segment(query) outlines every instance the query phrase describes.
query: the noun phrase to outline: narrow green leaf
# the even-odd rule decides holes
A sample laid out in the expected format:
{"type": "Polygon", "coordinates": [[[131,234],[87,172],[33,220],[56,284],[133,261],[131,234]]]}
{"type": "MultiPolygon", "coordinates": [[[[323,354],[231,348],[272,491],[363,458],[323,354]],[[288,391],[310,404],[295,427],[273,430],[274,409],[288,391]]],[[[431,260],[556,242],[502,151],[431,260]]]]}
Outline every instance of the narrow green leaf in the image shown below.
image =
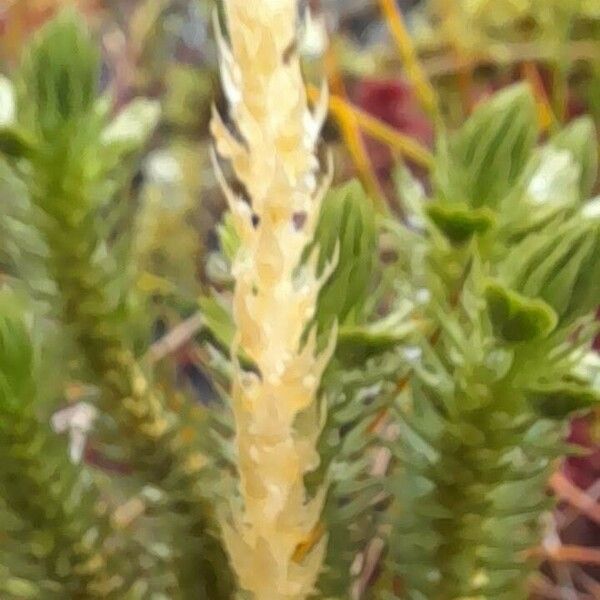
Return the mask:
{"type": "Polygon", "coordinates": [[[201,296],[199,301],[200,308],[202,312],[202,316],[207,327],[216,340],[224,349],[229,350],[233,342],[235,334],[235,327],[232,316],[229,309],[222,300],[215,295],[210,296],[201,296]]]}
{"type": "Polygon", "coordinates": [[[232,220],[231,213],[227,212],[222,221],[217,227],[217,232],[221,249],[225,257],[229,262],[231,264],[238,250],[240,242],[232,220]]]}
{"type": "Polygon", "coordinates": [[[338,333],[338,340],[336,350],[336,358],[346,365],[361,365],[369,358],[380,354],[395,347],[407,338],[416,329],[416,322],[408,318],[400,318],[393,313],[373,323],[357,325],[342,326],[338,333]]]}

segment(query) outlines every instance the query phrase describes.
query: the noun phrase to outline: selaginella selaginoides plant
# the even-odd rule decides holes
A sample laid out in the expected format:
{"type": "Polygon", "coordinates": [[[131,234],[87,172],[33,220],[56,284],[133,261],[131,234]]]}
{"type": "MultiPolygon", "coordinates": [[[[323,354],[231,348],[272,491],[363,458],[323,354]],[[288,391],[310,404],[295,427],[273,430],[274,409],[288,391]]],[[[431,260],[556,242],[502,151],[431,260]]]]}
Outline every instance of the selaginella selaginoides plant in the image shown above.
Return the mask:
{"type": "Polygon", "coordinates": [[[109,98],[98,98],[100,67],[98,52],[83,24],[69,11],[46,26],[28,47],[16,79],[16,112],[14,120],[2,129],[1,148],[21,181],[23,226],[20,230],[22,252],[13,253],[15,272],[25,280],[41,306],[47,307],[46,316],[58,320],[64,328],[65,336],[74,343],[77,369],[71,374],[86,379],[97,386],[103,436],[142,483],[154,485],[162,494],[154,509],[171,518],[172,539],[162,539],[170,546],[179,584],[186,594],[226,599],[231,592],[226,560],[219,543],[209,534],[212,508],[206,504],[200,474],[206,461],[191,442],[183,438],[181,416],[170,410],[136,355],[136,297],[132,290],[127,248],[129,242],[121,199],[136,155],[149,137],[157,117],[157,106],[145,100],[135,101],[112,120],[109,98]],[[29,246],[36,249],[39,281],[28,279],[29,246]],[[221,565],[218,577],[215,564],[221,565]]]}
{"type": "Polygon", "coordinates": [[[399,274],[428,292],[418,311],[426,326],[411,355],[413,374],[396,399],[399,439],[394,446],[399,461],[389,489],[395,497],[388,560],[392,572],[403,581],[407,598],[429,600],[523,600],[529,596],[528,581],[536,563],[534,548],[543,542],[543,516],[552,505],[545,484],[564,451],[565,427],[569,414],[598,404],[598,394],[590,386],[589,371],[593,316],[600,292],[599,275],[600,224],[598,200],[587,201],[596,179],[596,143],[593,125],[586,118],[576,121],[536,149],[538,133],[534,100],[525,85],[503,91],[477,109],[461,129],[450,136],[440,133],[432,196],[429,200],[405,170],[398,177],[400,193],[406,202],[412,228],[391,226],[398,244],[399,274]]]}
{"type": "Polygon", "coordinates": [[[325,534],[299,562],[294,558],[297,548],[307,540],[318,524],[325,496],[323,487],[309,497],[305,487],[304,476],[320,464],[316,446],[323,420],[317,397],[322,374],[332,353],[331,342],[318,349],[316,328],[306,332],[315,314],[318,294],[330,270],[317,274],[317,252],[302,263],[303,254],[314,235],[329,174],[322,174],[316,150],[324,112],[309,109],[298,53],[297,32],[298,4],[295,0],[261,0],[251,3],[233,0],[225,4],[228,41],[219,35],[222,80],[228,103],[231,128],[215,113],[212,128],[219,156],[230,161],[237,179],[244,186],[246,197],[236,195],[221,177],[239,242],[233,265],[235,283],[233,313],[236,330],[231,356],[243,352],[256,367],[249,371],[236,362],[231,395],[235,419],[237,464],[241,502],[223,517],[224,539],[241,586],[257,599],[304,599],[311,594],[321,567],[327,538],[325,534]]]}

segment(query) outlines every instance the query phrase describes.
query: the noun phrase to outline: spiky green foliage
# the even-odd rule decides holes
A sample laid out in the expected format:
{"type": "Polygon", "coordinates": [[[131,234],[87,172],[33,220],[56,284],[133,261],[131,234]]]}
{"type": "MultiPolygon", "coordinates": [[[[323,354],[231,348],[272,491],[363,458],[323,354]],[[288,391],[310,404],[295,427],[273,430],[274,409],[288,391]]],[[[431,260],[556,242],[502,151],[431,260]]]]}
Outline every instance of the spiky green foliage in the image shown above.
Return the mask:
{"type": "Polygon", "coordinates": [[[132,586],[137,576],[128,563],[127,550],[106,506],[102,507],[101,498],[92,478],[85,469],[70,462],[64,441],[55,435],[37,413],[36,368],[32,343],[12,295],[3,292],[0,298],[0,446],[3,458],[0,474],[0,494],[7,506],[2,515],[3,523],[10,524],[0,546],[2,564],[9,567],[9,575],[2,580],[3,597],[16,598],[63,599],[122,598],[129,592],[131,598],[137,597],[132,586]]]}
{"type": "MultiPolygon", "coordinates": [[[[550,505],[544,484],[562,453],[565,416],[597,404],[599,398],[586,380],[574,375],[591,340],[590,322],[600,289],[594,260],[600,240],[600,222],[595,202],[584,202],[597,168],[591,152],[590,125],[578,122],[537,151],[532,146],[537,136],[532,100],[524,86],[502,92],[478,109],[459,132],[441,141],[432,200],[421,205],[409,202],[410,221],[417,229],[392,226],[400,252],[410,245],[413,255],[398,261],[399,276],[429,290],[429,301],[419,308],[427,327],[414,340],[410,384],[397,397],[394,404],[400,435],[393,447],[398,462],[389,489],[398,502],[391,508],[388,565],[393,576],[400,578],[407,598],[418,600],[452,600],[459,598],[514,600],[527,598],[528,576],[534,564],[526,558],[526,551],[540,542],[542,534],[541,516],[550,505]]],[[[405,172],[399,179],[402,196],[414,197],[415,185],[405,172]]]]}
{"type": "Polygon", "coordinates": [[[500,599],[526,598],[527,577],[534,565],[525,559],[525,552],[541,540],[540,515],[549,505],[545,483],[562,451],[560,426],[540,417],[522,386],[523,366],[533,355],[533,348],[507,348],[496,339],[479,292],[468,289],[476,283],[469,277],[459,306],[444,305],[437,309],[442,329],[435,348],[423,341],[424,353],[415,366],[410,389],[396,399],[401,440],[396,447],[399,472],[390,489],[402,510],[396,515],[390,540],[392,557],[399,557],[395,572],[403,578],[411,598],[448,599],[462,597],[476,597],[500,599]]]}
{"type": "Polygon", "coordinates": [[[377,535],[383,536],[380,530],[381,520],[377,509],[387,500],[381,478],[374,474],[374,456],[380,440],[376,426],[395,391],[398,378],[403,369],[402,358],[393,353],[385,352],[368,360],[365,365],[366,369],[335,367],[328,372],[324,382],[327,405],[327,416],[318,446],[321,463],[319,469],[313,474],[309,483],[326,481],[329,487],[322,518],[328,538],[325,566],[318,581],[318,599],[348,598],[358,575],[351,570],[358,555],[365,550],[370,540],[377,535]]]}
{"type": "Polygon", "coordinates": [[[97,54],[84,26],[72,13],[65,13],[43,29],[26,52],[20,73],[16,123],[4,130],[3,139],[10,139],[9,131],[27,140],[27,148],[2,145],[26,185],[32,207],[29,214],[46,246],[46,272],[56,291],[53,301],[57,313],[80,350],[80,364],[88,378],[100,388],[99,406],[108,425],[103,432],[123,449],[123,454],[136,476],[164,490],[163,513],[173,515],[175,535],[171,539],[182,597],[228,598],[231,592],[226,560],[211,528],[211,510],[205,501],[200,474],[204,462],[193,445],[181,439],[181,418],[169,409],[136,357],[132,328],[132,309],[137,299],[131,294],[129,272],[121,272],[126,261],[127,237],[118,235],[123,207],[118,196],[131,168],[131,160],[148,139],[157,115],[156,107],[145,101],[134,102],[111,122],[106,101],[97,99],[99,64],[97,54]]]}
{"type": "MultiPolygon", "coordinates": [[[[315,320],[321,331],[327,332],[334,321],[339,323],[338,343],[334,357],[322,384],[324,422],[318,445],[320,464],[306,479],[309,492],[325,485],[328,491],[321,523],[305,546],[298,548],[298,557],[304,556],[324,535],[328,535],[325,566],[317,584],[317,598],[347,598],[355,581],[350,575],[352,564],[378,528],[377,505],[384,499],[382,481],[372,475],[372,452],[378,441],[375,425],[392,396],[402,372],[403,359],[394,352],[395,347],[413,331],[414,325],[410,318],[410,303],[402,302],[392,305],[382,314],[379,306],[387,289],[378,280],[377,242],[378,236],[372,204],[359,183],[354,181],[330,191],[324,202],[314,241],[305,251],[305,261],[317,249],[320,268],[337,258],[337,265],[320,294],[315,320]]],[[[231,316],[231,308],[225,298],[216,294],[201,299],[200,306],[211,339],[223,350],[229,350],[235,332],[231,316]]],[[[233,427],[225,412],[218,424],[213,422],[213,440],[217,440],[226,464],[231,450],[228,440],[233,436],[233,427]]],[[[237,250],[227,214],[219,230],[224,262],[230,260],[237,250]]]]}

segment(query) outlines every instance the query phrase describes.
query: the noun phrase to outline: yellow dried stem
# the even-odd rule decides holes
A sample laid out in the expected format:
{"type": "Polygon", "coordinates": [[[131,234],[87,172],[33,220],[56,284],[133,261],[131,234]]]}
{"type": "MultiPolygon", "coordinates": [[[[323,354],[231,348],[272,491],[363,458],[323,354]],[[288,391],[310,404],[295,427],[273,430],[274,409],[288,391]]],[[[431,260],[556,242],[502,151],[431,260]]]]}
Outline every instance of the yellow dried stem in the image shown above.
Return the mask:
{"type": "Polygon", "coordinates": [[[247,372],[236,363],[232,390],[241,503],[222,519],[225,543],[242,588],[258,600],[301,600],[310,596],[323,561],[326,535],[306,554],[299,552],[317,529],[324,497],[324,489],[309,499],[304,484],[304,475],[319,465],[316,443],[324,420],[316,400],[321,376],[331,355],[332,345],[319,353],[314,331],[303,344],[303,335],[315,312],[318,293],[327,273],[317,276],[315,255],[300,265],[305,247],[311,242],[329,177],[321,177],[316,148],[327,105],[325,92],[313,114],[310,110],[296,47],[297,0],[229,0],[224,4],[230,42],[225,41],[217,26],[223,88],[228,101],[231,127],[215,112],[211,127],[218,155],[229,162],[247,197],[241,199],[226,183],[215,156],[215,164],[241,244],[232,271],[236,282],[233,303],[237,333],[231,355],[238,356],[240,351],[252,360],[257,372],[247,372]]]}
{"type": "Polygon", "coordinates": [[[545,133],[550,130],[556,130],[558,124],[558,120],[553,110],[540,73],[535,63],[531,61],[524,62],[521,70],[523,79],[528,81],[536,101],[536,105],[538,118],[538,123],[541,131],[545,133]]]}
{"type": "MultiPolygon", "coordinates": [[[[432,153],[415,139],[400,132],[386,123],[355,106],[343,98],[333,95],[330,99],[330,111],[335,118],[342,119],[342,113],[352,114],[356,122],[365,134],[387,145],[400,155],[413,161],[420,166],[428,170],[432,169],[434,160],[432,153]]],[[[309,89],[311,97],[313,96],[313,90],[309,89]]]]}
{"type": "Polygon", "coordinates": [[[339,98],[332,98],[330,102],[330,109],[337,122],[346,147],[356,167],[359,176],[370,196],[375,202],[379,211],[385,213],[387,209],[385,194],[375,172],[367,151],[356,114],[352,111],[339,98]]]}
{"type": "MultiPolygon", "coordinates": [[[[345,145],[355,165],[358,174],[367,191],[379,210],[384,212],[388,209],[385,193],[378,178],[368,153],[364,138],[355,115],[352,111],[346,109],[346,105],[339,105],[334,99],[347,99],[347,93],[343,75],[340,69],[335,49],[331,46],[324,55],[324,64],[328,82],[332,93],[329,100],[329,110],[338,123],[339,130],[345,145]]],[[[311,85],[308,89],[309,98],[314,99],[311,90],[311,85]]]]}
{"type": "Polygon", "coordinates": [[[402,15],[395,0],[378,0],[379,6],[388,24],[389,28],[403,61],[408,76],[423,107],[434,117],[439,116],[438,97],[425,72],[419,60],[415,47],[408,31],[402,15]]]}

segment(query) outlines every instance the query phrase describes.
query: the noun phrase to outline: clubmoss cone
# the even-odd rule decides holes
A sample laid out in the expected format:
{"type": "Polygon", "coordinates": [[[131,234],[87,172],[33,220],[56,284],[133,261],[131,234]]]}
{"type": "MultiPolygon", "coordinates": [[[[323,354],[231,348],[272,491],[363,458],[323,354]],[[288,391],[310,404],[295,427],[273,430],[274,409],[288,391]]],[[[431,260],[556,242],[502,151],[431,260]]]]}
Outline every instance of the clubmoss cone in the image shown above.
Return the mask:
{"type": "Polygon", "coordinates": [[[229,42],[220,37],[221,75],[233,125],[230,129],[216,112],[211,126],[219,156],[231,163],[236,177],[246,190],[247,199],[236,196],[221,177],[239,242],[232,269],[235,282],[233,310],[237,332],[231,356],[246,355],[257,368],[252,373],[236,363],[232,389],[241,504],[222,520],[227,547],[242,588],[258,600],[302,600],[311,594],[322,565],[327,535],[298,561],[297,549],[305,545],[317,528],[326,490],[321,489],[308,498],[303,477],[320,463],[316,445],[322,422],[317,396],[321,377],[330,357],[333,343],[319,353],[315,328],[302,340],[315,315],[319,293],[332,268],[318,270],[318,252],[302,263],[303,252],[313,239],[329,178],[321,176],[316,150],[325,111],[320,107],[314,115],[309,108],[297,50],[297,26],[298,4],[296,0],[260,0],[251,4],[243,0],[233,0],[224,4],[229,42]]]}

